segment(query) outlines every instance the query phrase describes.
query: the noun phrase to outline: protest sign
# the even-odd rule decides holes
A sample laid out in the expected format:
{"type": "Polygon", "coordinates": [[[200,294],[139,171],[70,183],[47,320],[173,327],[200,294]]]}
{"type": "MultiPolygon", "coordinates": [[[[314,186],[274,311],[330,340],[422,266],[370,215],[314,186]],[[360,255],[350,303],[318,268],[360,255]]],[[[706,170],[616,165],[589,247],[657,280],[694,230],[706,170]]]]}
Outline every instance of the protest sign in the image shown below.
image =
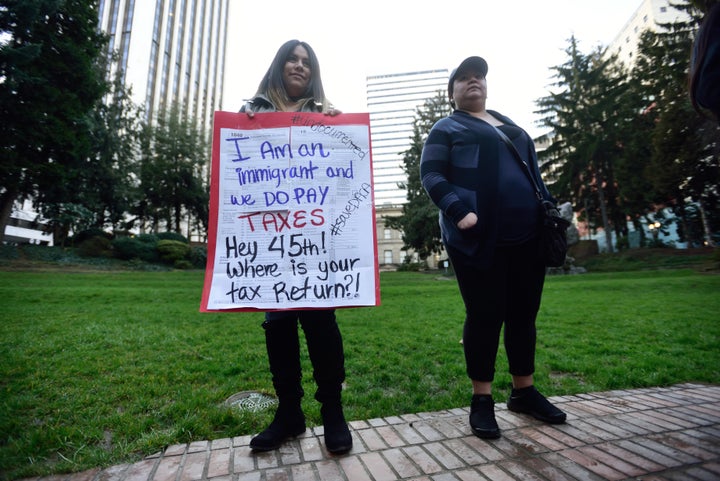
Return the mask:
{"type": "Polygon", "coordinates": [[[342,114],[335,116],[298,112],[257,113],[252,119],[245,113],[216,112],[214,117],[208,246],[208,258],[200,310],[204,312],[227,311],[328,308],[379,305],[379,290],[375,218],[368,114],[342,114]]]}

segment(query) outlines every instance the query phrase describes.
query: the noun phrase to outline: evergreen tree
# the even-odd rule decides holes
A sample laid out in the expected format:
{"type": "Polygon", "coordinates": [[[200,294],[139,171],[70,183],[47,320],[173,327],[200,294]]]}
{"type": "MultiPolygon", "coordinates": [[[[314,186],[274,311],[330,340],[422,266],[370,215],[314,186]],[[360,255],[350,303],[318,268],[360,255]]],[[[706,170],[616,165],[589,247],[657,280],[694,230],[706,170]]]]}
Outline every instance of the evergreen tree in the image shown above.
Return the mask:
{"type": "Polygon", "coordinates": [[[556,196],[570,199],[575,209],[582,212],[590,226],[600,225],[605,228],[607,243],[611,247],[611,228],[621,238],[626,232],[627,219],[631,219],[641,233],[650,213],[655,218],[663,207],[670,206],[680,220],[680,234],[688,241],[696,241],[691,234],[699,231],[698,222],[704,223],[707,241],[717,218],[719,171],[718,150],[720,141],[718,125],[692,111],[687,92],[687,77],[692,41],[699,14],[687,3],[672,6],[691,14],[691,20],[660,25],[657,32],[647,31],[642,36],[632,71],[627,73],[599,49],[589,55],[581,54],[573,37],[569,42],[567,63],[554,68],[556,91],[538,101],[544,124],[552,129],[550,147],[540,154],[543,172],[556,196]]]}
{"type": "Polygon", "coordinates": [[[537,101],[542,124],[552,129],[552,142],[546,150],[540,153],[541,169],[546,176],[555,196],[561,199],[568,199],[576,210],[583,210],[588,221],[604,228],[608,249],[612,252],[612,228],[622,233],[625,228],[623,212],[618,208],[614,161],[620,148],[620,133],[627,125],[628,116],[623,103],[625,76],[613,59],[605,59],[600,48],[588,55],[580,53],[576,38],[570,37],[567,51],[568,61],[560,66],[553,67],[556,91],[537,101]]]}
{"type": "Polygon", "coordinates": [[[142,158],[140,168],[140,189],[143,199],[137,207],[135,211],[143,221],[149,221],[153,230],[157,230],[163,223],[175,232],[180,234],[182,221],[186,219],[207,228],[209,193],[204,175],[204,168],[209,158],[208,146],[205,137],[196,122],[183,113],[176,103],[170,109],[161,112],[154,126],[145,125],[142,144],[142,158]]]}
{"type": "Polygon", "coordinates": [[[121,72],[118,72],[107,99],[99,101],[91,117],[92,151],[82,172],[82,200],[84,205],[93,210],[92,227],[100,229],[110,227],[114,230],[120,228],[124,230],[131,228],[132,222],[127,220],[127,215],[136,203],[139,194],[135,172],[139,165],[139,141],[141,125],[140,120],[142,112],[140,107],[132,103],[130,89],[125,87],[121,80],[121,72]]]}
{"type": "Polygon", "coordinates": [[[407,191],[407,201],[402,208],[402,215],[395,217],[383,217],[386,226],[400,231],[404,245],[403,249],[412,249],[418,254],[419,258],[424,260],[433,253],[438,253],[442,251],[442,245],[438,220],[438,209],[432,202],[422,186],[420,175],[420,159],[424,143],[431,128],[438,120],[450,114],[451,110],[447,97],[447,93],[439,90],[434,98],[426,100],[424,104],[416,109],[410,146],[403,154],[403,170],[407,176],[407,182],[398,183],[398,187],[407,191]]]}
{"type": "MultiPolygon", "coordinates": [[[[58,205],[80,205],[78,182],[92,143],[88,116],[106,90],[100,57],[106,44],[105,38],[97,29],[97,8],[95,3],[84,0],[4,0],[0,10],[0,32],[8,38],[0,47],[0,114],[3,120],[0,124],[0,237],[4,232],[14,201],[31,196],[37,207],[51,217],[60,210],[58,205]]],[[[62,243],[70,227],[65,216],[52,219],[56,242],[62,243]]]]}
{"type": "Polygon", "coordinates": [[[620,134],[622,148],[616,159],[616,178],[618,185],[618,203],[641,236],[640,242],[643,242],[644,231],[643,227],[646,222],[646,216],[650,209],[653,201],[653,186],[648,176],[653,148],[652,143],[648,141],[656,123],[652,100],[647,99],[647,92],[635,77],[631,76],[628,81],[628,87],[624,101],[630,108],[628,114],[630,118],[628,125],[620,134]]]}
{"type": "Polygon", "coordinates": [[[657,32],[647,31],[642,36],[635,65],[631,74],[634,105],[638,115],[626,155],[626,162],[643,163],[645,177],[650,186],[649,193],[653,212],[663,207],[670,207],[679,220],[681,239],[695,244],[710,240],[711,225],[701,219],[716,219],[718,210],[718,184],[720,180],[720,158],[718,150],[720,143],[720,130],[717,123],[700,115],[694,111],[688,97],[687,82],[692,44],[700,18],[699,12],[688,4],[679,4],[674,7],[689,14],[690,20],[661,25],[657,32]]]}

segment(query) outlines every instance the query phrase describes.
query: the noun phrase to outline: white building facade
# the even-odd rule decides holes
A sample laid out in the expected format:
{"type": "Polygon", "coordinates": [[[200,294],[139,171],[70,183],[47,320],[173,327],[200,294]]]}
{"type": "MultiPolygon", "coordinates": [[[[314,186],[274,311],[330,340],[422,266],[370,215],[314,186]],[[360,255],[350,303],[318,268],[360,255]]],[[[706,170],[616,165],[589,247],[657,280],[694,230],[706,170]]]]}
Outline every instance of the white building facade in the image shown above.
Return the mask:
{"type": "Polygon", "coordinates": [[[621,62],[628,67],[633,67],[636,57],[641,35],[646,30],[657,31],[660,24],[668,24],[683,19],[687,19],[687,14],[671,6],[671,0],[643,0],[637,9],[608,47],[607,51],[608,55],[616,54],[621,62]]]}

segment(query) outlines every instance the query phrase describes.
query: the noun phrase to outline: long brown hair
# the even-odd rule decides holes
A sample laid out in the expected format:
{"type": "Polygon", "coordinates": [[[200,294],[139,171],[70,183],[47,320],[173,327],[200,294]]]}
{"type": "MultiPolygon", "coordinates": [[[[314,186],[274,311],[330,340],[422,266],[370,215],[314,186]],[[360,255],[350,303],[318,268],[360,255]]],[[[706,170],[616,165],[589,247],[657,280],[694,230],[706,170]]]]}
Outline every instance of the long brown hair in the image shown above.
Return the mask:
{"type": "Polygon", "coordinates": [[[322,84],[319,61],[313,49],[305,42],[293,39],[286,42],[279,48],[268,70],[258,86],[257,94],[265,95],[280,110],[286,110],[287,105],[292,102],[288,95],[283,82],[283,71],[285,65],[297,46],[302,46],[307,52],[310,65],[311,74],[306,91],[304,92],[300,101],[304,102],[311,101],[317,103],[318,110],[325,111],[329,105],[329,101],[325,97],[324,89],[322,84]]]}

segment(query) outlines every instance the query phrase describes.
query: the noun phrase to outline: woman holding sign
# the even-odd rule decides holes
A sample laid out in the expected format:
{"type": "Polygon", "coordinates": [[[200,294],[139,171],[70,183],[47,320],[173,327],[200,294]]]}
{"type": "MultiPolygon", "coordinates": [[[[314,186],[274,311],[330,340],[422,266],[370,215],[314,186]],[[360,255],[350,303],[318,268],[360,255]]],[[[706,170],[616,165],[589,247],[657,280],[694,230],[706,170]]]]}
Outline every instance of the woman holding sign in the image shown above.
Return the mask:
{"type": "MultiPolygon", "coordinates": [[[[286,439],[302,434],[306,429],[304,414],[300,406],[303,395],[298,326],[299,321],[305,335],[309,355],[313,368],[313,376],[317,384],[316,399],[322,404],[320,412],[323,420],[325,443],[329,453],[340,454],[352,449],[352,438],[343,413],[341,398],[342,385],[345,378],[343,341],[337,323],[334,309],[278,311],[267,312],[263,324],[272,380],[279,402],[273,421],[265,430],[251,439],[250,446],[253,450],[266,451],[277,449],[286,439]]],[[[313,50],[307,43],[296,40],[290,40],[281,46],[262,80],[254,97],[239,110],[253,117],[255,113],[285,111],[312,112],[336,115],[340,113],[326,99],[320,75],[319,63],[313,50]]]]}
{"type": "Polygon", "coordinates": [[[472,432],[480,438],[499,438],[500,431],[494,415],[494,403],[491,392],[501,331],[504,325],[504,340],[513,387],[507,406],[512,411],[525,413],[545,422],[556,424],[565,422],[566,414],[553,405],[535,388],[533,379],[536,342],[536,318],[540,305],[546,268],[536,254],[538,249],[539,204],[533,185],[513,153],[516,148],[530,168],[528,172],[542,187],[544,198],[552,199],[540,177],[533,141],[527,133],[508,118],[494,111],[486,110],[488,65],[484,59],[474,56],[466,59],[450,74],[448,86],[449,100],[454,112],[436,123],[429,133],[421,155],[420,170],[423,186],[440,211],[442,239],[453,265],[466,310],[463,339],[467,373],[472,382],[473,391],[469,421],[472,432]]]}

